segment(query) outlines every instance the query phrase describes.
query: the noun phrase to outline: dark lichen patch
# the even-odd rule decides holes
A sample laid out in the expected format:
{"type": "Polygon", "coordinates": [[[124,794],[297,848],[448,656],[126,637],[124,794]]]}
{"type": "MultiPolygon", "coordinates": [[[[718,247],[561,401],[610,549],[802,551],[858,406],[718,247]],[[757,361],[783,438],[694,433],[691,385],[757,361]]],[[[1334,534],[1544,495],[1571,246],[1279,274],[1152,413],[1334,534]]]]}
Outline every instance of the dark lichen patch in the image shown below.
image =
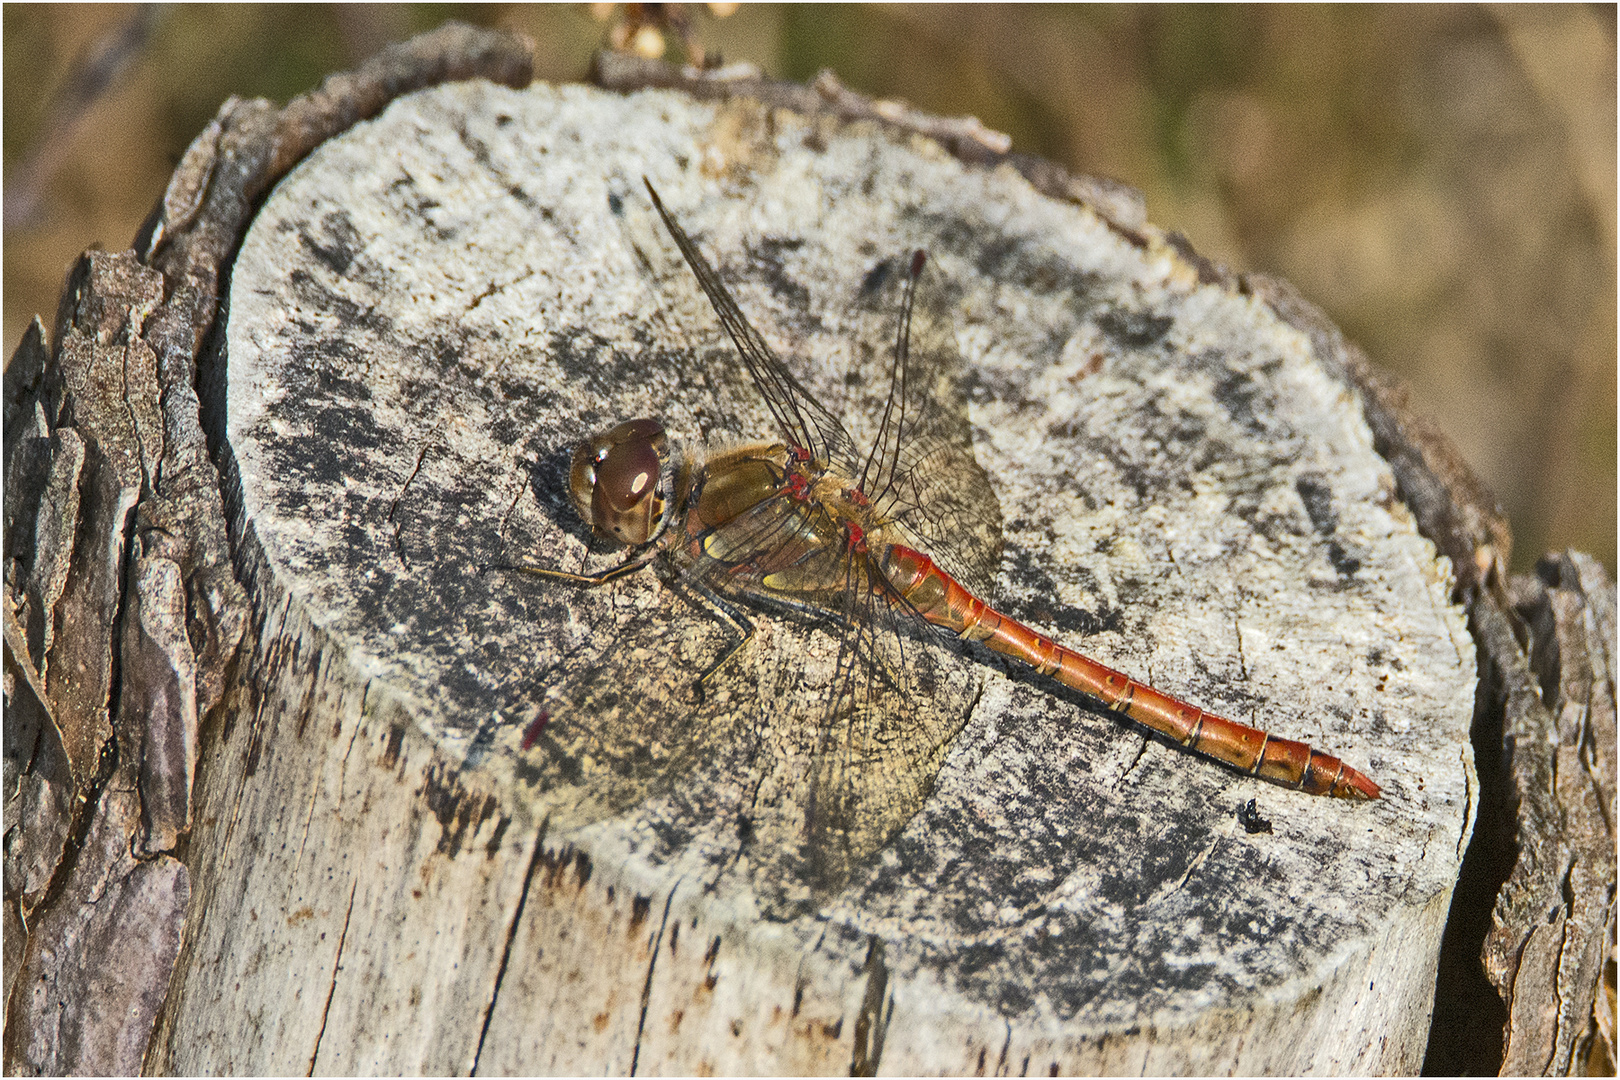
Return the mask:
{"type": "Polygon", "coordinates": [[[1159,315],[1150,311],[1113,308],[1097,313],[1094,318],[1097,326],[1103,333],[1120,347],[1128,349],[1144,349],[1155,345],[1167,335],[1174,324],[1173,316],[1159,315]]]}
{"type": "Polygon", "coordinates": [[[615,342],[603,335],[581,327],[575,327],[550,333],[542,350],[547,359],[571,379],[604,392],[615,388],[621,380],[634,377],[638,366],[638,356],[621,350],[615,342]]]}
{"type": "Polygon", "coordinates": [[[1287,441],[1290,433],[1282,429],[1277,418],[1279,412],[1275,389],[1264,378],[1273,374],[1279,365],[1274,360],[1256,370],[1240,369],[1230,366],[1222,355],[1212,352],[1203,356],[1203,367],[1215,373],[1212,391],[1213,398],[1243,431],[1264,443],[1273,443],[1279,440],[1287,441]]]}
{"type": "Polygon", "coordinates": [[[443,207],[441,201],[430,196],[421,188],[416,179],[408,170],[402,169],[400,176],[389,185],[388,193],[393,203],[403,211],[407,217],[419,222],[421,227],[441,242],[451,241],[457,236],[457,230],[444,224],[441,219],[445,216],[433,213],[443,207]]]}
{"type": "Polygon", "coordinates": [[[384,769],[392,769],[398,764],[405,734],[405,729],[397,723],[390,727],[387,740],[381,761],[384,769]]]}
{"type": "MultiPolygon", "coordinates": [[[[1085,635],[1120,630],[1124,613],[1099,599],[1095,610],[1055,603],[1060,588],[1053,574],[1024,547],[1015,547],[1004,561],[1005,571],[1013,586],[1008,598],[1008,612],[1021,620],[1052,626],[1061,633],[1085,635]]],[[[1094,572],[1087,566],[1065,567],[1065,575],[1087,595],[1100,596],[1102,591],[1094,572]]]]}
{"type": "MultiPolygon", "coordinates": [[[[346,405],[334,401],[326,407],[311,411],[310,417],[310,437],[328,444],[345,446],[358,454],[380,447],[389,436],[377,425],[371,411],[362,404],[346,405]]],[[[342,476],[327,472],[315,474],[318,481],[341,483],[342,476]]]]}
{"type": "MultiPolygon", "coordinates": [[[[301,312],[320,318],[329,334],[335,325],[384,336],[392,330],[390,320],[376,309],[363,307],[352,299],[329,287],[308,269],[300,267],[290,271],[286,280],[296,304],[292,314],[295,320],[301,312]]],[[[313,335],[320,332],[313,322],[305,322],[313,335]]]]}
{"type": "Polygon", "coordinates": [[[776,340],[779,347],[787,348],[790,342],[779,340],[786,334],[795,342],[825,332],[825,326],[818,314],[816,302],[819,297],[789,270],[787,256],[804,246],[803,238],[764,237],[745,246],[741,259],[721,270],[722,276],[740,286],[738,301],[744,312],[769,339],[776,340]],[[767,317],[756,299],[752,304],[743,292],[753,285],[763,285],[775,302],[767,317]]]}
{"type": "Polygon", "coordinates": [[[1359,558],[1350,554],[1338,540],[1328,542],[1328,554],[1330,562],[1341,577],[1347,579],[1352,577],[1361,569],[1362,563],[1359,558]]]}
{"type": "Polygon", "coordinates": [[[512,817],[506,814],[502,814],[497,817],[496,824],[485,847],[486,858],[493,859],[499,854],[506,831],[512,823],[512,817]]]}
{"type": "Polygon", "coordinates": [[[420,795],[441,826],[441,835],[435,850],[453,859],[459,854],[465,841],[469,840],[486,821],[497,813],[498,804],[492,795],[480,795],[467,791],[445,765],[435,765],[428,770],[420,795]]]}
{"type": "Polygon", "coordinates": [[[475,135],[464,122],[459,125],[456,132],[459,140],[480,167],[504,186],[508,194],[531,212],[539,210],[539,206],[535,199],[522,189],[520,185],[511,179],[506,168],[497,161],[489,143],[475,135]]]}
{"type": "Polygon", "coordinates": [[[321,216],[319,229],[324,235],[316,238],[307,227],[299,230],[300,242],[315,260],[339,277],[346,275],[363,245],[349,215],[344,210],[331,210],[321,216]]]}
{"type": "MultiPolygon", "coordinates": [[[[332,404],[324,408],[311,408],[304,418],[309,434],[280,440],[266,457],[277,475],[302,477],[305,486],[277,486],[270,494],[278,510],[290,516],[307,514],[312,504],[331,508],[334,502],[362,498],[346,488],[346,480],[366,473],[365,459],[351,456],[338,457],[330,451],[333,439],[352,440],[345,445],[378,446],[389,436],[375,426],[370,411],[364,408],[332,404]]],[[[350,553],[355,557],[375,556],[374,544],[364,541],[350,553]]]]}
{"type": "MultiPolygon", "coordinates": [[[[578,850],[572,843],[563,843],[554,847],[544,846],[549,830],[549,822],[542,827],[539,849],[536,855],[536,881],[546,889],[555,890],[570,886],[568,870],[575,865],[578,850]]],[[[613,903],[614,891],[611,886],[606,891],[608,903],[613,903]]],[[[583,888],[582,884],[578,883],[577,878],[572,884],[575,889],[583,888]]]]}
{"type": "Polygon", "coordinates": [[[628,925],[628,933],[634,936],[646,921],[650,913],[651,898],[643,895],[636,895],[632,902],[632,910],[628,925]]]}
{"type": "MultiPolygon", "coordinates": [[[[1100,294],[1106,283],[1102,275],[1083,269],[1042,245],[1036,237],[1008,236],[989,222],[936,213],[909,205],[900,209],[900,220],[914,224],[927,239],[921,247],[931,255],[951,255],[966,259],[982,279],[1039,296],[1057,299],[1067,316],[1057,316],[1065,337],[1101,303],[1100,294]]],[[[936,291],[944,308],[957,308],[965,294],[965,284],[955,276],[934,273],[927,288],[936,291]]],[[[1058,336],[1059,327],[1053,326],[1052,336],[1058,336]]]]}
{"type": "Polygon", "coordinates": [[[1323,478],[1315,475],[1304,475],[1297,480],[1295,486],[1313,526],[1326,543],[1329,560],[1341,578],[1352,578],[1361,568],[1361,560],[1350,554],[1336,534],[1339,521],[1331,489],[1323,478]]]}
{"type": "Polygon", "coordinates": [[[869,303],[884,293],[889,282],[901,276],[901,260],[897,257],[889,257],[879,261],[863,276],[857,291],[857,303],[869,303]]]}
{"type": "MultiPolygon", "coordinates": [[[[569,405],[575,414],[570,423],[568,437],[574,439],[603,430],[625,419],[613,405],[629,392],[654,390],[653,375],[675,387],[684,380],[703,381],[712,371],[729,372],[738,362],[730,345],[714,341],[712,345],[695,351],[665,345],[630,349],[600,332],[582,327],[574,327],[550,332],[540,350],[545,362],[556,367],[577,390],[569,405]]],[[[545,402],[526,400],[524,393],[509,393],[507,410],[519,425],[529,416],[555,418],[555,412],[546,413],[545,402]]]]}
{"type": "Polygon", "coordinates": [[[1338,519],[1333,503],[1332,490],[1323,478],[1313,475],[1304,475],[1297,480],[1295,486],[1313,526],[1325,538],[1331,537],[1337,529],[1338,519]]]}

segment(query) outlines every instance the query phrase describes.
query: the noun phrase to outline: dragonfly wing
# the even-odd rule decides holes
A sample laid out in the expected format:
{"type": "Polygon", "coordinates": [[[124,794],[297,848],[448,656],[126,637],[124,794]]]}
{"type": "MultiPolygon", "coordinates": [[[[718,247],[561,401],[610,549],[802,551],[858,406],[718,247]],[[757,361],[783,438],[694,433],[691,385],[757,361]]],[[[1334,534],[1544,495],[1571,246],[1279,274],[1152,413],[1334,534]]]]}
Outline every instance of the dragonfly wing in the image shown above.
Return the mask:
{"type": "MultiPolygon", "coordinates": [[[[825,588],[770,588],[776,576],[707,556],[690,560],[681,575],[662,582],[649,572],[581,595],[592,627],[569,656],[532,686],[546,713],[525,735],[520,774],[540,791],[555,826],[570,827],[631,812],[653,797],[667,796],[665,814],[733,836],[766,910],[781,913],[817,903],[844,887],[923,806],[951,741],[966,723],[981,676],[965,659],[939,647],[940,632],[871,590],[878,579],[860,556],[830,547],[811,550],[798,565],[825,588]],[[750,641],[713,609],[718,603],[758,628],[750,641]],[[686,595],[688,603],[671,602],[671,590],[686,595]]],[[[818,507],[785,499],[769,501],[714,533],[714,550],[735,556],[779,551],[822,525],[818,507]]]]}
{"type": "Polygon", "coordinates": [[[805,854],[809,880],[828,893],[844,886],[854,872],[873,858],[921,809],[932,790],[950,744],[964,726],[979,691],[980,673],[950,651],[940,648],[940,632],[868,589],[852,595],[845,634],[834,667],[833,684],[818,729],[819,738],[806,805],[805,854]]]}
{"type": "Polygon", "coordinates": [[[903,607],[892,607],[867,553],[828,548],[800,563],[796,580],[785,574],[766,577],[757,592],[812,616],[799,653],[779,654],[781,665],[767,694],[779,719],[770,740],[780,762],[761,788],[756,818],[769,835],[760,837],[758,858],[783,863],[792,873],[764,873],[757,878],[765,898],[776,888],[778,905],[790,899],[782,884],[796,878],[809,886],[798,902],[814,902],[838,891],[923,808],[949,745],[965,723],[978,692],[981,674],[960,656],[939,648],[940,633],[903,607]]]}
{"type": "Polygon", "coordinates": [[[725,665],[700,694],[696,678],[741,643],[741,633],[689,592],[679,599],[651,573],[644,573],[577,595],[574,606],[586,625],[560,661],[522,688],[540,707],[521,738],[519,775],[540,793],[556,825],[573,826],[627,813],[652,796],[668,792],[705,767],[720,764],[737,745],[737,733],[758,724],[748,707],[749,694],[731,692],[741,666],[725,665]]]}
{"type": "Polygon", "coordinates": [[[999,503],[986,473],[951,431],[920,429],[902,445],[896,478],[887,486],[887,499],[878,505],[881,513],[911,535],[907,544],[925,552],[968,589],[981,596],[993,595],[992,585],[1002,554],[1002,525],[999,503]]]}
{"type": "Polygon", "coordinates": [[[778,617],[760,621],[763,640],[751,661],[760,699],[767,704],[755,743],[760,749],[747,816],[756,886],[768,909],[815,902],[841,889],[923,807],[950,743],[966,723],[982,674],[955,651],[940,648],[942,633],[888,598],[889,586],[865,552],[837,542],[812,543],[831,531],[825,509],[784,497],[762,503],[711,534],[705,547],[717,556],[696,560],[687,573],[737,597],[773,608],[778,617]]]}
{"type": "Polygon", "coordinates": [[[902,307],[902,324],[894,350],[895,364],[904,360],[906,372],[890,372],[891,395],[903,396],[903,407],[882,406],[884,425],[876,437],[878,470],[868,478],[865,490],[875,505],[878,519],[897,523],[908,534],[903,542],[926,552],[970,590],[987,596],[1002,554],[1001,509],[988,477],[973,457],[966,399],[961,390],[961,375],[965,365],[957,346],[952,313],[944,296],[919,285],[911,312],[902,307]]]}
{"type": "Polygon", "coordinates": [[[664,206],[649,182],[648,186],[653,203],[744,362],[754,382],[790,443],[809,450],[812,456],[850,470],[860,462],[856,448],[842,424],[804,389],[737,305],[722,279],[664,206]]]}

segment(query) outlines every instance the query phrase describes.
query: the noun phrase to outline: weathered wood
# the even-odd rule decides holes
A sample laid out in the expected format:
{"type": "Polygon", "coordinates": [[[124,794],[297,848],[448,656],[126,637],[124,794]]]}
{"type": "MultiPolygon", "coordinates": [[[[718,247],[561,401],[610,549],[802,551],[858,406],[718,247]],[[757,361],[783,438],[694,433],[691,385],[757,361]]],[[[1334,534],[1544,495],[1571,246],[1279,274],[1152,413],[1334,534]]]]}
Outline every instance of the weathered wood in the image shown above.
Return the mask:
{"type": "MultiPolygon", "coordinates": [[[[1468,652],[1433,554],[1418,548],[1410,571],[1370,556],[1414,541],[1392,488],[1456,568],[1477,636],[1487,615],[1517,618],[1496,586],[1509,539],[1489,497],[1378,373],[1282,281],[1236,277],[1147,225],[1135,193],[1003,151],[980,125],[867,102],[824,78],[811,89],[606,59],[595,74],[621,90],[656,82],[716,103],[713,113],[667,97],[668,117],[580,125],[593,153],[619,138],[623,213],[603,222],[601,174],[565,177],[581,150],[524,161],[545,125],[460,113],[468,88],[368,159],[362,152],[319,194],[367,226],[400,225],[409,185],[376,193],[377,169],[427,132],[430,194],[411,206],[424,244],[389,256],[305,213],[288,266],[360,307],[333,322],[377,350],[363,382],[316,381],[302,401],[326,421],[409,415],[418,421],[362,471],[225,484],[236,514],[281,483],[290,499],[232,537],[236,578],[250,586],[249,650],[227,668],[231,603],[194,605],[181,649],[172,573],[138,567],[116,658],[189,713],[182,675],[191,650],[199,711],[222,702],[202,731],[185,870],[196,896],[147,1066],[154,1071],[974,1070],[1408,1070],[1420,1059],[1437,937],[1473,792],[1458,758],[1466,695],[1394,731],[1379,695],[1444,698],[1447,672],[1387,668],[1382,688],[1309,659],[1349,653],[1413,617],[1468,652]],[[1388,804],[1355,810],[1254,785],[1046,696],[1043,684],[970,663],[986,687],[926,809],[842,895],[764,924],[750,904],[770,852],[738,853],[735,787],[756,761],[722,743],[708,769],[613,821],[523,791],[520,721],[565,681],[555,621],[599,618],[589,596],[547,594],[521,579],[470,587],[461,569],[491,548],[485,475],[497,478],[502,554],[537,559],[573,534],[556,484],[573,431],[651,406],[756,435],[768,429],[639,200],[635,176],[679,171],[660,142],[679,132],[718,178],[659,182],[769,336],[801,345],[792,363],[831,399],[860,406],[882,361],[884,318],[849,301],[856,279],[891,251],[838,247],[904,195],[936,216],[868,231],[932,249],[930,320],[954,329],[976,454],[993,471],[1013,541],[998,592],[1018,613],[1174,690],[1343,753],[1386,785],[1388,804]],[[356,527],[346,539],[382,579],[316,603],[308,571],[263,556],[296,498],[356,527]],[[906,182],[833,202],[791,201],[793,168],[823,180],[852,145],[887,163],[922,155],[906,182]],[[369,657],[341,616],[366,594],[392,603],[399,631],[369,657]],[[524,303],[549,280],[599,308],[627,285],[639,302],[560,334],[570,305],[524,303]],[[414,368],[416,406],[331,407],[414,368]],[[446,667],[433,619],[485,653],[438,682],[409,665],[446,667]],[[488,745],[442,737],[459,718],[478,730],[481,694],[507,710],[488,745]],[[572,359],[561,393],[525,414],[550,362],[572,359]],[[1186,524],[1236,477],[1240,511],[1186,524]],[[1282,614],[1284,657],[1261,654],[1255,637],[1282,614]],[[1170,329],[1133,342],[1131,318],[1169,314],[1170,329]],[[1358,407],[1393,475],[1363,459],[1358,407]],[[1304,403],[1309,437],[1270,427],[1304,403]],[[1237,829],[1250,796],[1274,832],[1237,829]],[[1101,346],[1063,385],[1074,341],[1101,346]],[[639,283],[622,278],[626,250],[649,255],[639,283]],[[523,164],[502,195],[485,165],[523,164]],[[1197,393],[1223,366],[1230,382],[1201,407],[1197,393]],[[812,122],[735,100],[749,96],[820,118],[812,122]],[[505,640],[514,603],[536,624],[505,640]],[[671,376],[674,360],[696,355],[701,375],[671,376]],[[675,836],[694,808],[718,818],[675,836]],[[1208,368],[1183,367],[1193,337],[1208,368]],[[1378,583],[1378,605],[1345,616],[1378,583]],[[410,351],[433,324],[438,348],[410,351]],[[463,315],[443,294],[478,298],[463,315]]],[[[7,991],[17,988],[26,911],[37,952],[48,922],[62,1023],[8,1000],[7,1068],[126,1071],[139,1059],[186,896],[164,855],[111,871],[118,888],[97,898],[80,884],[183,832],[188,726],[121,712],[167,737],[151,778],[92,782],[110,795],[77,812],[67,736],[14,616],[7,621],[7,991]]],[[[166,413],[224,436],[226,367],[205,368],[197,404],[190,365],[214,317],[219,269],[241,236],[256,196],[310,147],[414,86],[479,72],[521,83],[523,62],[507,43],[454,28],[413,43],[283,111],[232,103],[187,155],[139,248],[166,277],[164,299],[135,317],[156,354],[166,413]]],[[[36,329],[6,371],[8,595],[61,598],[84,465],[79,431],[31,405],[55,360],[36,329]]],[[[1520,1020],[1516,1062],[1578,1039],[1603,881],[1589,873],[1564,920],[1558,980],[1518,974],[1514,1015],[1546,1014],[1542,983],[1558,987],[1557,1027],[1520,1020]]],[[[190,597],[221,556],[224,532],[206,506],[141,534],[206,554],[174,561],[190,597]]],[[[752,672],[798,657],[799,630],[763,618],[752,672]]],[[[356,358],[317,322],[311,368],[330,377],[356,358]]],[[[1585,851],[1563,814],[1542,813],[1546,850],[1585,851]]],[[[88,311],[123,294],[107,272],[80,277],[88,311]]],[[[1510,633],[1479,636],[1493,665],[1519,647],[1510,633]]],[[[203,502],[217,490],[211,467],[183,472],[203,502]]],[[[1613,731],[1587,720],[1594,755],[1613,757],[1613,731]]],[[[1537,898],[1547,882],[1525,871],[1517,896],[1537,898]]],[[[405,101],[377,124],[425,118],[405,101]]],[[[671,609],[656,584],[641,584],[656,613],[671,609]]]]}
{"type": "MultiPolygon", "coordinates": [[[[1038,194],[1018,172],[966,164],[895,128],[661,95],[622,97],[540,87],[520,95],[473,83],[410,98],[315,155],[265,205],[238,258],[226,341],[229,483],[257,615],[247,697],[204,751],[193,869],[200,901],[164,1024],[164,1070],[827,1071],[1412,1069],[1423,1051],[1434,954],[1469,822],[1473,653],[1445,569],[1397,501],[1351,388],[1301,334],[1158,235],[1038,194]],[[1016,611],[1175,691],[1348,756],[1386,785],[1387,800],[1363,808],[1281,792],[1181,754],[971,656],[963,669],[983,687],[923,812],[837,896],[797,892],[771,849],[739,840],[739,788],[782,789],[800,747],[747,699],[816,644],[790,623],[759,614],[759,632],[703,765],[607,818],[567,788],[539,791],[524,734],[552,691],[614,648],[611,604],[651,603],[653,616],[679,619],[677,601],[646,576],[599,595],[477,571],[516,558],[578,566],[583,551],[558,497],[558,466],[577,437],[619,417],[659,413],[678,435],[770,430],[638,192],[651,175],[814,390],[860,414],[880,391],[888,309],[860,309],[860,288],[883,260],[921,245],[932,252],[925,320],[955,355],[976,455],[995,481],[1013,553],[999,587],[1016,611]],[[1254,797],[1274,831],[1246,833],[1236,813],[1254,797]]],[[[750,828],[782,827],[764,808],[750,828]]]]}
{"type": "Polygon", "coordinates": [[[188,868],[174,855],[191,826],[199,723],[221,700],[247,616],[247,600],[232,569],[220,488],[200,422],[195,360],[218,312],[219,282],[258,197],[308,149],[408,89],[475,74],[526,83],[529,48],[507,36],[451,27],[385,53],[355,75],[338,77],[279,113],[265,102],[229,102],[186,156],[133,252],[87,254],[70,275],[50,343],[37,319],[5,372],[6,721],[5,1066],[8,1073],[132,1073],[140,1068],[169,984],[191,896],[188,868]]]}
{"type": "Polygon", "coordinates": [[[1508,577],[1505,568],[1513,540],[1492,498],[1435,428],[1410,410],[1405,387],[1380,372],[1287,283],[1254,274],[1246,282],[1283,317],[1311,335],[1318,354],[1338,365],[1362,389],[1369,426],[1422,530],[1453,561],[1481,655],[1482,686],[1473,728],[1482,789],[1478,819],[1449,918],[1437,981],[1437,1004],[1424,1073],[1612,1074],[1614,1061],[1614,723],[1614,595],[1599,565],[1580,553],[1544,557],[1537,577],[1508,577]]]}
{"type": "Polygon", "coordinates": [[[1498,681],[1506,705],[1503,764],[1517,808],[1515,842],[1520,854],[1498,898],[1484,952],[1485,970],[1508,1004],[1508,1018],[1502,1068],[1503,1075],[1579,1073],[1592,1062],[1613,1072],[1613,1017],[1601,1022],[1613,984],[1604,987],[1604,969],[1614,956],[1615,882],[1615,589],[1600,565],[1588,556],[1568,553],[1542,559],[1535,576],[1514,577],[1510,595],[1526,640],[1501,639],[1515,629],[1504,620],[1481,626],[1499,660],[1498,681]]]}

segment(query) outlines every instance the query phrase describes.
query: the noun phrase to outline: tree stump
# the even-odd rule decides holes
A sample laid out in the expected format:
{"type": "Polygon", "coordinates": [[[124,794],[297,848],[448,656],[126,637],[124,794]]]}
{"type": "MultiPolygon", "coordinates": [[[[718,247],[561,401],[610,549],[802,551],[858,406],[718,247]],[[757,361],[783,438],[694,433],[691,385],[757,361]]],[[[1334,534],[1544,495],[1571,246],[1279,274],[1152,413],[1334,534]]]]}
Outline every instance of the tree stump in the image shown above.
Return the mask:
{"type": "MultiPolygon", "coordinates": [[[[307,150],[417,86],[474,75],[525,82],[511,42],[448,27],[277,113],[233,102],[192,150],[135,253],[87,258],[49,343],[38,324],[7,372],[7,698],[7,849],[8,1070],[154,1071],[521,1072],[1414,1071],[1424,1057],[1440,939],[1479,795],[1467,736],[1477,680],[1467,604],[1517,737],[1539,730],[1523,673],[1609,708],[1559,713],[1589,763],[1612,751],[1612,623],[1557,600],[1557,657],[1530,663],[1499,581],[1507,534],[1468,474],[1323,319],[1279,281],[1232,276],[1148,224],[1130,191],[1011,154],[983,127],[869,103],[823,77],[813,89],[604,60],[604,86],[682,85],[686,94],[463,83],[409,96],[320,148],[262,205],[242,246],[216,323],[213,291],[257,196],[307,150]],[[927,248],[914,328],[934,400],[990,477],[1007,541],[992,596],[1013,615],[1188,700],[1343,756],[1383,785],[1384,800],[1358,806],[1274,788],[1178,750],[989,653],[939,648],[939,692],[915,707],[949,729],[923,787],[862,859],[813,881],[798,873],[810,740],[800,719],[825,682],[829,633],[781,611],[748,611],[757,633],[696,700],[679,696],[722,645],[713,620],[647,569],[591,591],[491,568],[521,562],[583,571],[610,565],[567,506],[568,455],[579,437],[625,418],[657,414],[686,443],[774,436],[769,416],[648,207],[640,177],[650,178],[800,380],[865,437],[886,386],[898,266],[927,248]],[[606,717],[614,691],[652,693],[653,731],[586,730],[579,687],[606,717]],[[556,756],[546,742],[571,723],[596,753],[556,756]],[[120,634],[62,635],[92,610],[120,634]]],[[[1532,865],[1510,882],[1491,977],[1518,983],[1515,1016],[1590,994],[1613,901],[1593,857],[1613,770],[1571,840],[1543,808],[1526,837],[1582,859],[1557,949],[1511,953],[1557,878],[1532,865]]],[[[1581,1017],[1564,1006],[1514,1028],[1520,1062],[1544,1039],[1567,1056],[1581,1017]]],[[[1586,604],[1613,595],[1579,562],[1586,604]]],[[[1514,781],[1533,790],[1536,759],[1520,750],[1514,781]]]]}
{"type": "Polygon", "coordinates": [[[1039,192],[1016,170],[968,165],[909,131],[734,102],[538,86],[519,93],[474,81],[410,96],[312,154],[265,202],[236,259],[221,353],[202,376],[219,434],[240,567],[256,610],[243,693],[202,748],[191,864],[197,902],[161,1032],[162,1071],[902,1071],[1411,1071],[1422,1058],[1438,945],[1472,813],[1473,650],[1447,567],[1398,500],[1353,389],[1302,333],[1157,232],[1039,192]],[[623,418],[657,415],[686,443],[775,432],[651,212],[641,177],[651,179],[803,382],[863,439],[884,390],[894,297],[881,280],[916,247],[931,252],[917,322],[939,365],[936,397],[957,412],[1000,501],[1007,542],[997,597],[1016,614],[1171,692],[1342,755],[1384,784],[1384,800],[1361,807],[1270,787],[1165,746],[1038,678],[970,654],[951,658],[944,702],[960,727],[919,810],[832,891],[793,880],[794,785],[811,747],[775,719],[825,661],[826,635],[775,612],[749,612],[759,631],[707,700],[661,713],[682,766],[591,771],[589,760],[662,753],[597,731],[579,783],[558,782],[543,726],[592,670],[644,671],[653,694],[716,658],[703,616],[649,571],[594,591],[488,570],[507,563],[601,569],[565,499],[567,457],[576,441],[623,418]]]}

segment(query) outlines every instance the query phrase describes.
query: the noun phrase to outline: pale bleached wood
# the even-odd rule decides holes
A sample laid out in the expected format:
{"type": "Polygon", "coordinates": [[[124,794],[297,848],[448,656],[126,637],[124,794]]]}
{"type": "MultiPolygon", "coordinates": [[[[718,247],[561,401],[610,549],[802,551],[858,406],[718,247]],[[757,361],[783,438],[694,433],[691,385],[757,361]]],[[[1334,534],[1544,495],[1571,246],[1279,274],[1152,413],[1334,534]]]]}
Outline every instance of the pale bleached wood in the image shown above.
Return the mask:
{"type": "MultiPolygon", "coordinates": [[[[226,338],[228,440],[244,571],[257,599],[251,681],[203,756],[186,956],[164,1019],[162,1068],[177,1071],[976,1071],[1412,1071],[1422,1057],[1438,942],[1471,814],[1472,647],[1441,561],[1399,502],[1345,373],[1264,305],[1161,238],[1039,194],[1015,171],[968,166],[893,129],[807,120],[747,103],[467,84],[412,97],[314,155],[266,204],[238,259],[226,338]],[[764,434],[764,410],[726,366],[713,323],[646,212],[640,175],[650,175],[816,391],[861,407],[877,381],[844,381],[857,287],[883,258],[928,246],[934,318],[960,353],[975,455],[989,472],[1009,527],[998,592],[1017,611],[1163,687],[1342,754],[1385,785],[1385,801],[1358,807],[1276,790],[1179,753],[992,666],[972,665],[984,688],[923,812],[840,894],[758,918],[759,875],[737,856],[735,788],[753,767],[742,745],[717,745],[712,767],[617,818],[596,818],[526,784],[522,733],[587,636],[604,599],[476,572],[513,554],[577,564],[582,551],[557,496],[559,463],[579,434],[624,416],[658,412],[688,438],[710,423],[764,434]],[[1274,830],[1250,835],[1235,815],[1253,797],[1274,830]]],[[[761,616],[760,664],[796,656],[792,628],[761,616]]],[[[617,595],[671,604],[645,580],[617,595]]]]}

